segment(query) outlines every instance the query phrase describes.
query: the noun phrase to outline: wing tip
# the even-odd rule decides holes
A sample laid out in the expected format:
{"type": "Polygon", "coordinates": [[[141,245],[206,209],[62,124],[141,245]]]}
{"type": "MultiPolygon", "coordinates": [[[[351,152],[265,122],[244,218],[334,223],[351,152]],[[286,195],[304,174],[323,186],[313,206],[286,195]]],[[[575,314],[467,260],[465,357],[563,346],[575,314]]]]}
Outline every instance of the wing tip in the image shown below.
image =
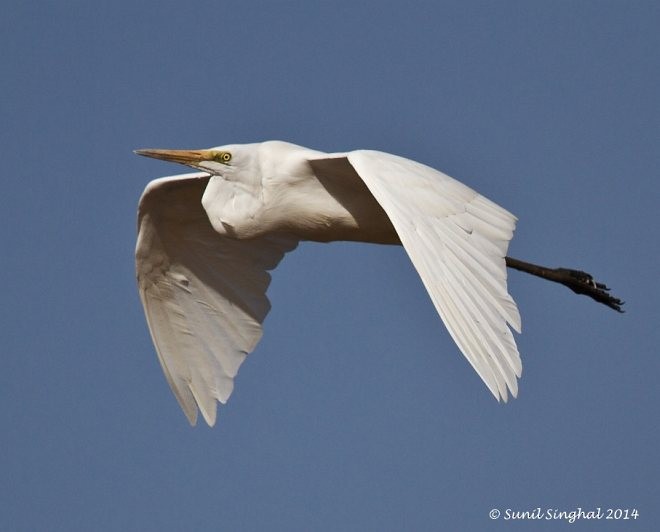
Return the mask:
{"type": "Polygon", "coordinates": [[[185,415],[188,421],[192,427],[196,426],[197,422],[198,413],[198,409],[196,407],[191,411],[188,409],[183,409],[185,415]]]}
{"type": "Polygon", "coordinates": [[[512,388],[507,385],[503,390],[495,390],[497,391],[490,390],[493,394],[497,401],[500,403],[508,404],[509,393],[512,399],[517,399],[518,395],[518,391],[517,380],[516,381],[516,385],[512,388]]]}
{"type": "Polygon", "coordinates": [[[217,410],[217,402],[208,412],[204,409],[201,409],[202,414],[208,426],[212,428],[216,424],[217,410]]]}
{"type": "Polygon", "coordinates": [[[181,407],[188,421],[193,428],[197,425],[199,411],[201,411],[203,418],[209,427],[214,427],[217,417],[217,403],[215,399],[213,399],[213,404],[203,406],[196,398],[194,404],[190,405],[184,404],[180,402],[181,407]]]}

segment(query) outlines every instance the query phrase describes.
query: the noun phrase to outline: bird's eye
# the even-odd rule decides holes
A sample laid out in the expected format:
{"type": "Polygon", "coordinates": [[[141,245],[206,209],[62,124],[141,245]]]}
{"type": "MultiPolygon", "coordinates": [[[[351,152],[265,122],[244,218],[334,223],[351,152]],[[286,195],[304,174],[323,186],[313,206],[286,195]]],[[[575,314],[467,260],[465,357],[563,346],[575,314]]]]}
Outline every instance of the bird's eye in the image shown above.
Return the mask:
{"type": "Polygon", "coordinates": [[[213,158],[218,162],[225,163],[225,164],[229,162],[230,161],[232,157],[230,153],[228,152],[220,151],[222,152],[217,152],[215,153],[213,158]]]}

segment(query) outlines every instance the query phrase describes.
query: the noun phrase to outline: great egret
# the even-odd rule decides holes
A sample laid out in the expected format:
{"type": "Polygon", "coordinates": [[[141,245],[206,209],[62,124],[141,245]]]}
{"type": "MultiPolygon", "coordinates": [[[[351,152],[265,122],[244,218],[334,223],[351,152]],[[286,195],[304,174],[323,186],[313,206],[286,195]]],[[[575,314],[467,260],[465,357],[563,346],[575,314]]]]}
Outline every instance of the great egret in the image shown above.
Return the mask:
{"type": "Polygon", "coordinates": [[[187,165],[202,172],[157,179],[148,184],[139,202],[136,262],[138,285],[151,335],[167,380],[191,424],[195,425],[199,408],[210,427],[216,420],[216,400],[224,404],[231,395],[238,368],[262,336],[262,323],[271,306],[266,296],[271,270],[301,240],[325,242],[341,240],[403,245],[419,274],[441,318],[458,347],[498,400],[517,395],[517,379],[521,374],[521,361],[510,327],[520,333],[520,314],[507,289],[506,265],[562,283],[620,311],[621,301],[608,295],[605,287],[581,271],[545,268],[506,257],[516,218],[504,209],[453,178],[420,163],[387,153],[363,150],[328,154],[276,140],[262,143],[223,146],[205,150],[136,150],[137,154],[187,165]]]}

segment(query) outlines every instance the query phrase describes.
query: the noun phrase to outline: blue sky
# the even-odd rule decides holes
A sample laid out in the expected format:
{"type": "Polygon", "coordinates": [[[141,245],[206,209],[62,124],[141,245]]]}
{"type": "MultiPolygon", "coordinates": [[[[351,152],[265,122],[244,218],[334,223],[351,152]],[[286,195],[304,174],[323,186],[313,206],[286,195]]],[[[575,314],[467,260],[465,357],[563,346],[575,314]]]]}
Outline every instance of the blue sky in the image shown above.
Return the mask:
{"type": "MultiPolygon", "coordinates": [[[[5,6],[0,22],[0,129],[3,176],[0,272],[3,278],[0,331],[0,421],[2,428],[0,527],[4,530],[225,530],[229,531],[508,530],[514,523],[488,518],[489,510],[636,508],[640,518],[610,525],[613,530],[649,530],[657,528],[659,361],[658,211],[660,154],[660,9],[656,2],[248,2],[24,2],[5,6]],[[277,267],[269,293],[273,305],[261,344],[242,366],[231,401],[220,410],[216,428],[190,427],[165,382],[149,337],[135,286],[133,258],[137,199],[149,179],[179,172],[178,167],[132,155],[135,147],[192,148],[279,138],[326,151],[374,148],[420,160],[467,183],[520,217],[510,254],[531,262],[589,270],[628,302],[623,316],[555,285],[511,271],[509,287],[523,314],[523,334],[517,338],[524,366],[519,399],[498,405],[451,341],[402,248],[348,244],[303,244],[277,267]]],[[[559,521],[536,521],[534,530],[559,530],[559,521]]],[[[579,530],[602,530],[605,522],[581,522],[579,530]]]]}

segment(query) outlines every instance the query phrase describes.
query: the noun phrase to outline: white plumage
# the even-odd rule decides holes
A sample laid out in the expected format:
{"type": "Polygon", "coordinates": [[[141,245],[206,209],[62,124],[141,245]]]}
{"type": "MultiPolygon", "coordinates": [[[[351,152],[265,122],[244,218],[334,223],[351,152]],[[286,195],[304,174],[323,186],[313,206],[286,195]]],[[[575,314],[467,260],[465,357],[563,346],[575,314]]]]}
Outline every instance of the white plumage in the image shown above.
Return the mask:
{"type": "Polygon", "coordinates": [[[269,271],[301,240],[327,241],[347,240],[404,245],[451,337],[497,399],[507,400],[507,389],[515,397],[522,364],[509,326],[520,332],[520,317],[515,303],[507,292],[505,256],[517,220],[513,215],[455,179],[422,164],[390,154],[366,150],[328,154],[277,141],[256,144],[224,146],[205,151],[141,150],[140,154],[187,164],[203,172],[158,179],[149,183],[140,199],[136,256],[138,284],[151,334],[165,375],[191,424],[196,422],[198,407],[209,425],[216,423],[216,400],[224,404],[232,393],[234,377],[246,356],[254,349],[262,334],[261,325],[270,307],[266,294],[270,279],[269,271]]]}

